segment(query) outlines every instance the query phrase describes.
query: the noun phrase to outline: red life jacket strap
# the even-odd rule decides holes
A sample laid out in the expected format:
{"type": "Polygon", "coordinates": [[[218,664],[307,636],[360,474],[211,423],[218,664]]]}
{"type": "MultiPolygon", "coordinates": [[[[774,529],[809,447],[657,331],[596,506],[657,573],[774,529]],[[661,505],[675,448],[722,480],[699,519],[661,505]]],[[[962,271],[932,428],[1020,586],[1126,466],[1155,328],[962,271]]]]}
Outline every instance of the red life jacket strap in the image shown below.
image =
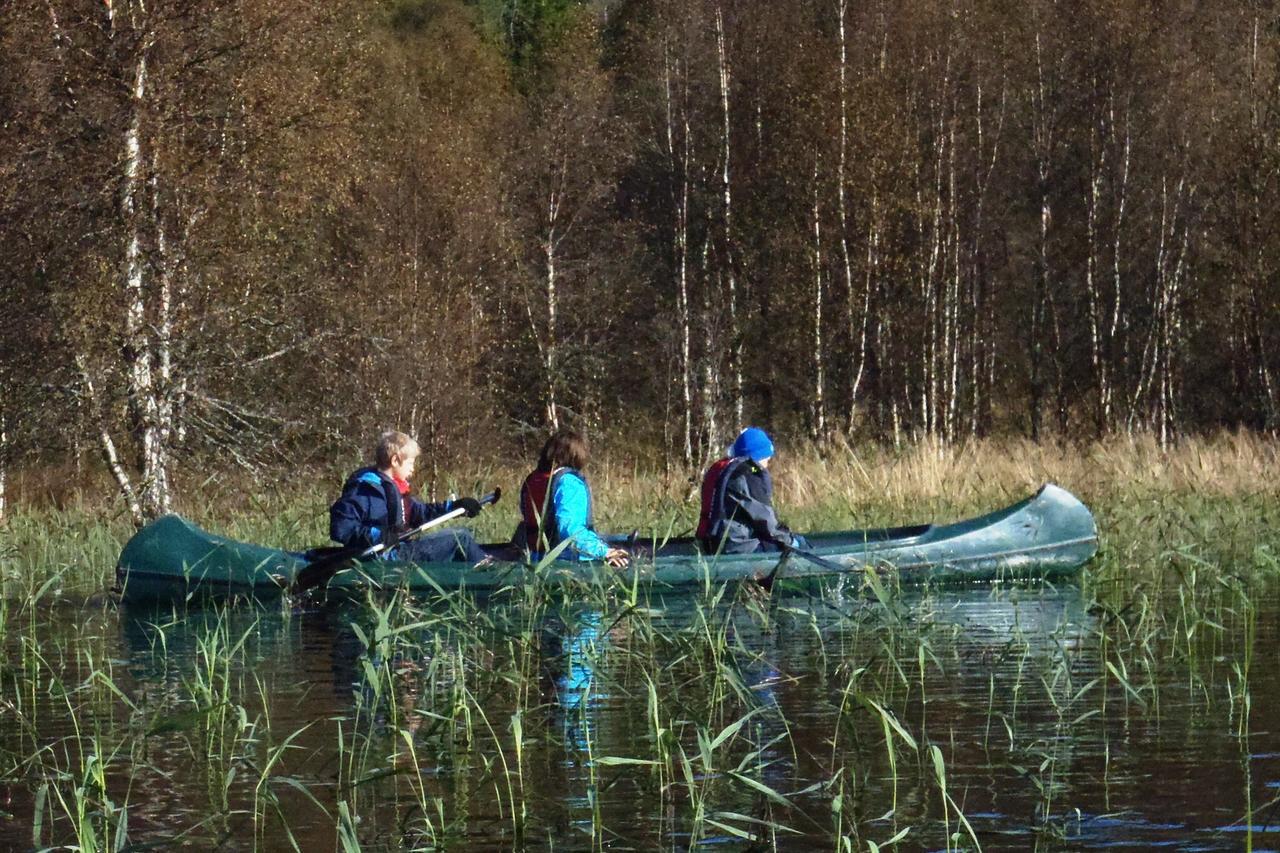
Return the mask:
{"type": "Polygon", "coordinates": [[[521,488],[520,507],[525,530],[525,538],[530,551],[541,552],[548,550],[553,544],[551,540],[555,537],[554,512],[550,500],[550,490],[554,479],[560,469],[550,471],[535,470],[527,476],[521,488]]]}

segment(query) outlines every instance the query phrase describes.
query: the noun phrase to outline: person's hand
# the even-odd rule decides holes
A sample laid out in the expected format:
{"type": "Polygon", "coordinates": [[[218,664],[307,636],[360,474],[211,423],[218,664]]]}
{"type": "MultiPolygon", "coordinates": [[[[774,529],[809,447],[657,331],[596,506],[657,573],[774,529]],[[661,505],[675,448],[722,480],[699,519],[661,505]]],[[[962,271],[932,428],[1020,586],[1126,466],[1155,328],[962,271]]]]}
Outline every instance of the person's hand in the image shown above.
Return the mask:
{"type": "Polygon", "coordinates": [[[472,518],[477,517],[481,510],[481,504],[475,498],[467,497],[463,497],[452,500],[452,509],[464,509],[467,517],[472,518]]]}
{"type": "Polygon", "coordinates": [[[616,548],[611,548],[606,554],[604,559],[608,565],[614,568],[625,568],[628,564],[630,560],[630,556],[628,552],[622,549],[616,548]]]}

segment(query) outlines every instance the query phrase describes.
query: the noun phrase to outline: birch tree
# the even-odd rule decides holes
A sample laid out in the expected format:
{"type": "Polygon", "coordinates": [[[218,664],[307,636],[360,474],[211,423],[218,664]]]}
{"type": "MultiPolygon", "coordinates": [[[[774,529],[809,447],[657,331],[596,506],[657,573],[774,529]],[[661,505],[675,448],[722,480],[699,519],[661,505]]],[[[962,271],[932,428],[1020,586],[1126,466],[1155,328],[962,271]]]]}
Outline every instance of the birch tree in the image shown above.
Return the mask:
{"type": "Polygon", "coordinates": [[[1244,118],[1239,135],[1239,156],[1229,173],[1232,197],[1230,226],[1238,236],[1239,245],[1231,257],[1237,285],[1232,288],[1232,303],[1242,329],[1243,357],[1248,366],[1248,385],[1260,411],[1259,424],[1270,431],[1280,427],[1280,395],[1275,375],[1276,278],[1280,265],[1280,231],[1274,215],[1274,200],[1280,192],[1280,36],[1274,27],[1274,13],[1267,15],[1262,5],[1254,4],[1250,9],[1245,31],[1242,95],[1244,118]]]}
{"type": "Polygon", "coordinates": [[[682,422],[681,449],[683,463],[688,466],[694,462],[693,442],[694,406],[692,391],[692,318],[690,308],[689,262],[689,224],[691,149],[689,110],[689,89],[687,65],[664,34],[661,38],[664,146],[672,216],[671,237],[672,274],[676,296],[676,320],[679,332],[678,364],[682,422]]]}
{"type": "Polygon", "coordinates": [[[1030,366],[1030,397],[1029,401],[1030,431],[1033,440],[1039,440],[1042,430],[1042,414],[1045,392],[1044,339],[1048,332],[1047,311],[1052,283],[1052,275],[1049,248],[1050,230],[1053,218],[1050,182],[1056,139],[1056,131],[1050,104],[1052,90],[1051,69],[1046,69],[1045,36],[1041,10],[1037,6],[1034,36],[1034,81],[1030,95],[1032,120],[1032,143],[1034,155],[1036,201],[1038,208],[1038,221],[1033,292],[1028,310],[1027,338],[1030,366]]]}
{"type": "Polygon", "coordinates": [[[866,241],[865,275],[860,301],[855,287],[850,245],[851,218],[846,197],[849,141],[849,67],[847,27],[848,0],[835,0],[837,28],[837,57],[839,130],[836,180],[838,239],[845,297],[845,331],[851,346],[847,370],[850,376],[845,409],[845,429],[852,433],[857,420],[858,400],[866,364],[867,335],[870,318],[870,300],[879,260],[880,222],[876,164],[879,158],[872,156],[869,160],[871,198],[866,241]]]}
{"type": "Polygon", "coordinates": [[[814,279],[813,294],[813,391],[811,437],[815,440],[821,440],[826,434],[825,366],[823,332],[823,314],[824,292],[820,193],[820,159],[815,153],[812,183],[813,189],[812,220],[812,262],[814,279]]]}
{"type": "MultiPolygon", "coordinates": [[[[536,271],[537,293],[527,292],[525,307],[540,362],[545,424],[554,430],[562,423],[566,380],[573,381],[585,349],[570,350],[564,313],[571,312],[580,330],[607,317],[594,307],[589,292],[600,283],[592,279],[603,268],[599,261],[610,231],[607,201],[622,157],[618,148],[607,75],[599,68],[599,44],[594,22],[582,15],[563,37],[560,56],[533,102],[529,145],[521,157],[526,192],[514,202],[523,208],[524,222],[535,223],[536,249],[529,255],[529,270],[536,271]],[[566,300],[567,287],[574,287],[576,300],[566,300]]],[[[572,405],[581,405],[581,396],[572,405]]]]}
{"type": "Polygon", "coordinates": [[[722,123],[720,166],[720,180],[723,204],[721,215],[722,237],[721,245],[722,275],[726,284],[729,325],[729,368],[732,378],[732,397],[735,424],[744,425],[743,366],[743,335],[739,315],[739,301],[737,265],[738,260],[733,223],[732,185],[731,178],[732,140],[730,113],[730,85],[731,75],[726,39],[723,9],[718,2],[714,11],[717,65],[722,123]]]}

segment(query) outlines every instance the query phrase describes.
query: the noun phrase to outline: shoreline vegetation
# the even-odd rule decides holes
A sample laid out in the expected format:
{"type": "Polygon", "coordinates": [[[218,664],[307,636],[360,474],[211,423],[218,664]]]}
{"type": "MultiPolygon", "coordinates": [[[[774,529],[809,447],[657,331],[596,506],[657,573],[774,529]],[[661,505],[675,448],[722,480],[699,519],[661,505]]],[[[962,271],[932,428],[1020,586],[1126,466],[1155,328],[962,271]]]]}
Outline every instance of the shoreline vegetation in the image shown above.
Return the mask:
{"type": "Polygon", "coordinates": [[[833,0],[727,4],[720,0],[333,0],[193,0],[169,11],[135,0],[91,4],[16,0],[0,27],[0,275],[0,475],[97,447],[143,520],[171,510],[187,459],[328,465],[392,424],[414,433],[426,448],[466,455],[565,425],[662,447],[685,466],[708,458],[749,414],[780,437],[894,442],[925,434],[954,445],[983,436],[1088,437],[1150,429],[1162,445],[1221,427],[1275,431],[1280,424],[1280,236],[1272,214],[1280,187],[1280,31],[1269,3],[1174,3],[1157,15],[1137,0],[1089,4],[861,3],[833,0]]]}
{"type": "MultiPolygon", "coordinates": [[[[1280,506],[1271,472],[1280,443],[1254,434],[1186,440],[1165,454],[1153,437],[1080,446],[994,442],[958,447],[921,443],[898,452],[802,449],[779,457],[779,505],[796,529],[943,519],[993,508],[1052,479],[1081,495],[1097,516],[1103,548],[1077,582],[901,591],[872,580],[776,599],[747,584],[703,590],[674,601],[650,601],[646,592],[582,588],[564,601],[531,584],[489,602],[460,591],[429,600],[372,597],[348,610],[235,606],[132,611],[103,595],[132,522],[116,496],[86,488],[59,505],[26,499],[0,528],[0,632],[12,663],[0,671],[1,845],[194,843],[208,847],[238,836],[256,848],[371,850],[583,845],[630,838],[639,849],[690,849],[715,842],[765,849],[1030,849],[1064,849],[1092,837],[1146,846],[1193,830],[1209,849],[1233,849],[1267,833],[1276,798],[1268,756],[1280,754],[1267,714],[1280,683],[1259,661],[1272,659],[1280,557],[1280,506]],[[1155,772],[1170,781],[1153,797],[1148,781],[1155,772]]],[[[182,511],[227,536],[291,546],[317,541],[331,475],[292,475],[290,493],[212,477],[183,491],[182,511]]],[[[679,523],[692,517],[686,480],[604,452],[594,474],[604,528],[679,523]]],[[[515,467],[477,464],[441,487],[511,481],[515,467]]],[[[480,539],[506,535],[514,513],[508,506],[477,518],[480,539]]]]}
{"type": "MultiPolygon", "coordinates": [[[[846,529],[948,521],[989,511],[1033,493],[1043,483],[1054,482],[1077,494],[1096,515],[1104,553],[1091,564],[1096,569],[1118,557],[1107,545],[1121,540],[1134,565],[1184,548],[1222,559],[1241,559],[1270,544],[1271,519],[1280,520],[1280,487],[1271,475],[1280,456],[1280,441],[1248,431],[1185,439],[1165,451],[1154,436],[1120,437],[1084,444],[989,440],[951,446],[928,440],[900,448],[804,447],[780,453],[776,477],[781,517],[797,531],[846,529]]],[[[16,476],[8,515],[0,524],[0,594],[35,590],[56,574],[61,580],[45,592],[64,590],[90,595],[109,588],[118,552],[135,528],[107,477],[83,476],[76,486],[60,478],[57,492],[44,488],[41,475],[16,476]]],[[[176,510],[215,533],[292,550],[326,543],[326,512],[343,475],[335,471],[291,473],[287,488],[236,472],[184,484],[176,510]]],[[[660,460],[636,460],[605,450],[588,472],[596,496],[598,528],[611,532],[641,531],[680,536],[697,521],[696,473],[663,471],[660,460]]],[[[433,497],[478,492],[496,484],[514,494],[526,470],[508,462],[479,462],[438,475],[433,497]]],[[[517,521],[513,499],[491,508],[470,524],[481,541],[505,541],[517,521]]]]}
{"type": "MultiPolygon", "coordinates": [[[[796,528],[932,519],[988,509],[1054,479],[1086,499],[1099,521],[1103,549],[1077,583],[895,591],[875,582],[776,599],[749,585],[711,588],[662,604],[636,592],[583,589],[565,601],[531,585],[484,604],[463,591],[428,600],[372,597],[348,612],[226,606],[134,612],[101,596],[130,523],[116,500],[86,491],[61,507],[26,504],[0,528],[0,631],[14,662],[0,674],[0,702],[13,726],[0,725],[0,845],[115,844],[252,839],[252,847],[361,850],[520,847],[536,839],[570,847],[631,838],[639,849],[689,849],[716,842],[766,849],[1030,849],[1075,848],[1082,839],[1130,840],[1136,848],[1194,830],[1209,849],[1233,849],[1265,834],[1276,799],[1269,757],[1280,753],[1266,715],[1280,682],[1256,662],[1274,658],[1280,508],[1270,472],[1280,443],[1249,434],[1225,434],[1160,451],[1152,438],[1079,447],[994,443],[955,448],[918,444],[899,453],[802,450],[779,459],[780,504],[796,528]],[[1153,796],[1151,774],[1167,780],[1153,796]]],[[[316,541],[328,477],[314,476],[311,491],[235,493],[217,477],[185,492],[184,511],[229,536],[289,544],[316,541]]],[[[594,476],[608,529],[688,517],[684,479],[661,477],[606,453],[594,476]]],[[[514,468],[478,465],[455,483],[510,478],[514,468]]],[[[478,518],[480,536],[505,534],[508,509],[478,518]]]]}

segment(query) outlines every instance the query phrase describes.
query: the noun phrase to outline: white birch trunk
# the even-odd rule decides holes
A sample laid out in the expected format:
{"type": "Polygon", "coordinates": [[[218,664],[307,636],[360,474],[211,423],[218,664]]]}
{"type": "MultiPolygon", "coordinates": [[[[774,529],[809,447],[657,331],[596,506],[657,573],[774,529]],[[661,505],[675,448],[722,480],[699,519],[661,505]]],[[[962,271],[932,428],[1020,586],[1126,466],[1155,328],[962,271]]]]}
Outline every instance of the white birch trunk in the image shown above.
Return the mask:
{"type": "Polygon", "coordinates": [[[826,434],[825,414],[823,341],[822,332],[823,306],[823,284],[819,179],[819,158],[815,152],[813,175],[813,190],[812,223],[813,245],[812,253],[814,269],[814,305],[813,324],[814,346],[813,358],[814,370],[814,394],[812,414],[813,425],[812,436],[815,440],[819,440],[826,434]]]}
{"type": "Polygon", "coordinates": [[[714,326],[711,294],[713,289],[709,283],[711,272],[709,268],[710,246],[713,238],[712,213],[709,207],[706,213],[706,231],[702,246],[700,265],[700,274],[704,285],[702,289],[703,328],[707,331],[707,339],[702,362],[703,381],[702,396],[702,422],[705,432],[705,443],[702,454],[704,458],[713,458],[719,454],[720,438],[719,432],[720,370],[718,360],[719,348],[712,336],[714,326]]]}
{"type": "Polygon", "coordinates": [[[552,430],[558,430],[561,426],[558,408],[559,363],[558,354],[558,281],[557,254],[560,237],[558,227],[560,223],[559,217],[568,168],[567,155],[562,152],[557,173],[553,178],[554,183],[548,195],[546,234],[542,247],[545,264],[546,338],[543,353],[546,384],[546,411],[547,423],[552,430]]]}
{"type": "MultiPolygon", "coordinates": [[[[880,240],[880,222],[878,189],[873,187],[867,234],[866,250],[867,254],[864,275],[861,314],[858,333],[857,366],[851,381],[846,415],[848,432],[852,433],[857,419],[858,395],[865,372],[867,358],[868,330],[870,315],[870,303],[872,291],[879,284],[880,240]]],[[[854,333],[853,304],[854,294],[850,285],[848,292],[847,314],[848,328],[851,340],[854,333]]],[[[847,274],[849,265],[846,259],[845,265],[847,274]]]]}
{"type": "Polygon", "coordinates": [[[161,207],[158,158],[154,154],[151,175],[151,209],[155,222],[157,292],[155,302],[155,335],[153,348],[156,365],[156,377],[154,387],[157,441],[153,469],[147,478],[155,482],[157,492],[163,496],[163,510],[170,511],[172,489],[169,478],[170,450],[172,446],[174,411],[172,348],[173,332],[173,281],[175,272],[174,263],[163,220],[159,214],[161,207]]]}
{"type": "MultiPolygon", "coordinates": [[[[988,337],[995,327],[991,308],[984,305],[995,300],[983,299],[986,292],[985,271],[980,268],[979,259],[984,230],[985,201],[998,160],[1003,127],[1007,104],[1007,82],[1002,80],[999,110],[992,138],[989,158],[986,154],[986,138],[983,108],[983,89],[980,84],[976,86],[976,106],[975,117],[978,159],[986,163],[985,174],[979,174],[969,264],[971,281],[970,290],[970,305],[972,316],[970,339],[970,368],[972,379],[970,423],[970,435],[978,436],[983,401],[982,390],[988,376],[987,363],[992,345],[988,337]]],[[[989,394],[993,383],[986,384],[989,394]]]]}
{"type": "Polygon", "coordinates": [[[723,216],[724,264],[729,303],[731,371],[733,378],[733,403],[736,422],[741,427],[744,422],[744,410],[742,360],[743,343],[739,327],[737,286],[732,225],[732,202],[730,172],[731,136],[729,90],[730,72],[726,54],[725,37],[722,8],[717,4],[715,20],[720,93],[723,125],[722,166],[721,172],[723,203],[723,216]]]}
{"type": "MultiPolygon", "coordinates": [[[[865,365],[866,340],[873,254],[870,236],[868,242],[868,264],[860,324],[855,318],[857,301],[854,287],[848,235],[849,231],[849,220],[846,196],[848,133],[847,79],[848,73],[846,19],[848,0],[836,0],[839,57],[838,62],[839,136],[836,188],[839,223],[839,240],[846,300],[846,327],[850,343],[857,335],[859,342],[856,352],[851,354],[849,368],[850,381],[846,411],[846,430],[851,433],[857,418],[858,394],[865,365]]],[[[875,218],[875,179],[873,174],[873,202],[872,223],[875,218]]]]}
{"type": "Polygon", "coordinates": [[[934,146],[933,180],[929,235],[929,254],[922,286],[924,294],[926,337],[923,349],[924,375],[921,415],[925,434],[931,436],[939,429],[939,403],[941,376],[940,356],[943,350],[940,341],[942,326],[939,290],[944,278],[943,213],[944,197],[943,186],[946,149],[946,137],[943,131],[942,105],[936,103],[937,117],[933,128],[934,146]]]}
{"type": "Polygon", "coordinates": [[[1046,96],[1041,37],[1038,31],[1035,37],[1036,85],[1033,94],[1032,134],[1035,151],[1038,188],[1040,199],[1040,216],[1037,252],[1039,267],[1035,282],[1031,308],[1029,349],[1031,354],[1030,376],[1031,394],[1031,429],[1033,441],[1040,439],[1043,396],[1042,338],[1044,330],[1044,307],[1050,285],[1048,246],[1048,234],[1052,216],[1048,190],[1050,151],[1052,132],[1048,125],[1048,107],[1046,96]]]}
{"type": "MultiPolygon", "coordinates": [[[[126,362],[130,406],[139,436],[142,462],[141,504],[147,519],[170,512],[171,501],[168,472],[167,427],[162,418],[160,393],[154,371],[159,359],[148,321],[147,269],[142,247],[144,232],[158,233],[158,210],[144,198],[143,118],[147,96],[147,59],[150,37],[146,36],[139,48],[135,66],[131,105],[132,115],[125,141],[124,172],[121,212],[127,235],[123,275],[124,279],[126,362]]],[[[156,318],[167,322],[168,304],[163,304],[156,309],[166,316],[156,318]]]]}
{"type": "Polygon", "coordinates": [[[682,396],[684,407],[684,452],[686,464],[693,461],[692,437],[693,433],[692,368],[691,338],[692,322],[690,306],[688,271],[688,256],[689,168],[690,164],[688,134],[689,129],[686,122],[680,198],[678,209],[677,240],[679,255],[678,279],[679,283],[679,302],[681,333],[681,366],[682,396]]]}
{"type": "Polygon", "coordinates": [[[682,458],[686,466],[693,463],[693,413],[691,362],[691,318],[688,281],[688,216],[689,194],[690,132],[686,110],[682,106],[683,126],[682,149],[678,170],[676,164],[675,123],[671,76],[671,64],[669,50],[664,42],[664,83],[666,118],[666,149],[670,177],[673,189],[674,223],[672,245],[677,287],[677,310],[680,333],[680,353],[679,358],[681,393],[683,408],[682,458]],[[679,192],[674,190],[678,184],[679,192]]]}
{"type": "MultiPolygon", "coordinates": [[[[717,449],[720,443],[718,410],[720,373],[710,351],[703,356],[702,420],[705,431],[705,446],[702,454],[704,458],[714,458],[717,454],[717,449]]],[[[704,318],[709,318],[712,310],[709,294],[711,288],[703,287],[703,304],[704,318]]]]}
{"type": "MultiPolygon", "coordinates": [[[[1108,340],[1114,344],[1118,339],[1121,327],[1122,309],[1122,269],[1121,265],[1122,245],[1122,229],[1126,208],[1131,149],[1131,137],[1126,110],[1126,127],[1113,238],[1113,293],[1111,317],[1108,332],[1108,340]]],[[[1107,423],[1115,424],[1114,406],[1115,390],[1112,383],[1108,388],[1103,404],[1104,417],[1107,423]]]]}
{"type": "Polygon", "coordinates": [[[1165,303],[1163,275],[1165,253],[1165,227],[1168,215],[1167,194],[1167,178],[1162,178],[1162,211],[1155,261],[1155,281],[1150,295],[1152,319],[1145,342],[1137,381],[1130,404],[1130,413],[1127,426],[1128,432],[1132,432],[1140,415],[1141,407],[1153,380],[1160,357],[1162,311],[1165,303]]]}
{"type": "MultiPolygon", "coordinates": [[[[557,343],[556,248],[553,227],[543,245],[545,260],[545,289],[547,309],[546,321],[547,325],[546,343],[544,349],[544,364],[546,379],[546,410],[547,422],[552,430],[556,430],[560,427],[556,393],[557,343]]],[[[554,211],[555,205],[553,192],[550,208],[554,211]]]]}
{"type": "Polygon", "coordinates": [[[1155,282],[1152,295],[1153,319],[1144,349],[1139,381],[1132,399],[1128,428],[1132,430],[1144,400],[1150,400],[1150,425],[1157,433],[1162,449],[1167,449],[1175,426],[1175,410],[1177,355],[1180,334],[1179,293],[1186,270],[1185,266],[1189,243],[1189,224],[1182,221],[1183,201],[1195,192],[1188,189],[1183,175],[1170,198],[1167,177],[1162,178],[1160,227],[1155,262],[1155,282]],[[1173,241],[1179,241],[1176,250],[1170,248],[1173,241]]]}
{"type": "Polygon", "coordinates": [[[1170,275],[1168,302],[1166,312],[1164,353],[1165,361],[1162,372],[1161,436],[1162,448],[1167,451],[1176,435],[1179,418],[1178,407],[1179,383],[1182,361],[1182,301],[1181,292],[1188,276],[1187,266],[1190,238],[1190,224],[1186,221],[1187,211],[1195,194],[1195,186],[1187,188],[1184,175],[1177,189],[1174,226],[1178,227],[1177,210],[1182,207],[1181,240],[1176,261],[1170,275]]]}
{"type": "MultiPolygon", "coordinates": [[[[1259,236],[1264,232],[1263,220],[1273,215],[1266,185],[1255,179],[1251,184],[1251,229],[1256,245],[1248,247],[1250,274],[1246,280],[1250,306],[1248,321],[1255,352],[1257,378],[1262,390],[1266,429],[1274,430],[1280,417],[1277,411],[1276,391],[1270,364],[1271,358],[1267,344],[1267,316],[1260,293],[1268,290],[1269,273],[1264,240],[1259,236]]],[[[1250,130],[1258,147],[1264,149],[1275,145],[1270,138],[1272,130],[1267,123],[1274,120],[1264,105],[1272,103],[1275,91],[1280,85],[1280,74],[1273,73],[1274,79],[1269,87],[1262,79],[1263,71],[1259,56],[1261,21],[1256,14],[1252,26],[1249,63],[1250,130]]]]}
{"type": "Polygon", "coordinates": [[[951,267],[947,300],[945,345],[948,371],[945,404],[945,413],[942,432],[945,440],[949,442],[955,439],[959,396],[960,332],[960,310],[961,270],[960,257],[961,235],[960,213],[958,207],[956,153],[957,148],[956,129],[957,108],[954,104],[949,118],[948,171],[949,180],[948,199],[950,226],[949,252],[951,267]]]}
{"type": "Polygon", "coordinates": [[[5,518],[6,508],[6,490],[9,465],[9,456],[10,448],[7,427],[7,419],[0,411],[0,522],[5,518]]]}
{"type": "Polygon", "coordinates": [[[1095,274],[1097,253],[1097,222],[1103,176],[1105,167],[1108,141],[1098,130],[1095,122],[1090,138],[1093,155],[1090,160],[1090,178],[1085,200],[1086,204],[1086,291],[1089,309],[1090,353],[1098,402],[1097,432],[1100,436],[1107,431],[1106,408],[1107,389],[1109,384],[1108,363],[1103,350],[1102,329],[1102,306],[1095,274]]]}
{"type": "Polygon", "coordinates": [[[103,413],[101,402],[88,370],[87,362],[83,355],[76,354],[75,360],[89,405],[90,411],[98,430],[98,440],[106,462],[117,484],[135,523],[140,526],[147,520],[142,503],[129,475],[122,464],[103,413]]]}

